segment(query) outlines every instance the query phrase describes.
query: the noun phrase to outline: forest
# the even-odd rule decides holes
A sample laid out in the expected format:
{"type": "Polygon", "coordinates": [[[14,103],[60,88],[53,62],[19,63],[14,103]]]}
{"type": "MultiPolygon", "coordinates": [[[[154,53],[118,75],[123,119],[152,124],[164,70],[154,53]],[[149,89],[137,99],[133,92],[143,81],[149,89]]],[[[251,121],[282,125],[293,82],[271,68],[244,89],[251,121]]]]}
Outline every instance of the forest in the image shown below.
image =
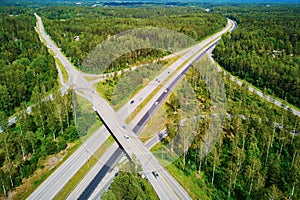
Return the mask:
{"type": "Polygon", "coordinates": [[[142,177],[141,167],[138,161],[135,159],[125,163],[121,165],[120,171],[115,174],[114,180],[110,186],[110,189],[106,191],[101,195],[101,199],[107,200],[130,199],[151,200],[155,200],[159,199],[157,195],[149,182],[148,182],[146,177],[142,177]]]}
{"type": "MultiPolygon", "coordinates": [[[[209,129],[216,119],[213,114],[214,109],[211,98],[211,94],[206,85],[207,77],[198,70],[208,65],[214,67],[205,56],[201,61],[200,66],[196,69],[192,67],[187,74],[182,82],[188,82],[193,89],[196,99],[196,103],[186,93],[186,87],[181,83],[162,106],[166,113],[165,126],[168,134],[164,139],[162,144],[153,149],[154,155],[164,163],[171,163],[165,167],[183,186],[189,193],[193,199],[298,199],[300,195],[300,158],[299,153],[300,138],[298,134],[292,134],[300,132],[300,120],[291,111],[271,104],[255,94],[248,92],[247,82],[240,86],[230,80],[228,75],[220,74],[225,84],[226,98],[226,116],[222,124],[221,131],[214,135],[209,136],[211,143],[207,146],[206,136],[210,133],[209,129]],[[182,119],[193,115],[184,111],[198,108],[200,112],[195,112],[197,116],[201,116],[195,126],[191,124],[182,125],[182,119]],[[191,145],[185,150],[185,138],[187,131],[193,133],[191,145]]],[[[104,196],[109,199],[107,195],[113,200],[117,196],[128,195],[129,186],[122,183],[132,180],[140,179],[139,175],[121,172],[120,178],[115,178],[111,188],[104,196]],[[128,188],[123,190],[117,188],[128,188]]],[[[121,80],[114,78],[98,84],[98,89],[109,87],[110,91],[105,91],[101,94],[114,105],[113,96],[121,80]]],[[[133,71],[126,73],[125,77],[136,76],[137,72],[133,71]]]]}
{"type": "Polygon", "coordinates": [[[7,194],[21,184],[23,180],[33,174],[36,169],[43,168],[43,161],[48,156],[56,153],[66,148],[68,143],[76,140],[79,136],[74,125],[72,103],[72,92],[62,97],[59,88],[57,88],[57,72],[53,58],[48,52],[46,48],[40,41],[37,34],[34,29],[36,21],[32,11],[20,8],[11,7],[13,8],[1,8],[0,11],[1,18],[0,23],[0,88],[0,125],[1,129],[0,138],[1,145],[0,150],[0,197],[7,196],[7,194]],[[8,125],[7,121],[13,114],[18,117],[16,124],[8,125]],[[31,107],[31,113],[27,112],[29,104],[31,107]]]}
{"type": "MultiPolygon", "coordinates": [[[[300,139],[299,135],[292,134],[292,129],[299,133],[299,117],[295,116],[292,112],[283,108],[276,107],[262,99],[255,94],[248,92],[247,85],[239,86],[231,81],[227,75],[223,75],[223,79],[225,84],[227,103],[227,116],[222,125],[222,130],[218,136],[214,138],[215,142],[208,150],[205,139],[205,135],[209,133],[209,128],[214,117],[206,117],[200,120],[195,132],[193,141],[189,148],[173,163],[166,168],[171,170],[176,178],[181,176],[185,177],[179,180],[184,187],[187,179],[191,182],[186,187],[193,199],[300,199],[300,171],[299,167],[300,161],[299,151],[300,139]]],[[[191,68],[188,72],[185,78],[194,88],[195,93],[198,98],[198,105],[202,105],[202,109],[200,113],[207,115],[213,112],[209,91],[205,89],[207,78],[195,68],[191,68]]],[[[181,126],[179,110],[182,110],[177,98],[180,96],[177,91],[177,95],[172,94],[165,106],[167,114],[166,125],[168,134],[164,142],[167,146],[173,138],[177,135],[181,126]]],[[[177,146],[169,153],[173,158],[175,153],[180,150],[181,146],[176,145],[176,139],[172,145],[177,146]]],[[[168,158],[166,155],[156,154],[160,159],[164,160],[168,158]]],[[[202,65],[208,65],[204,58],[202,65]]]]}
{"type": "Polygon", "coordinates": [[[18,108],[22,102],[27,103],[31,100],[32,93],[35,87],[43,85],[47,92],[57,84],[57,72],[53,58],[47,51],[43,44],[39,40],[38,36],[34,28],[36,23],[35,18],[32,14],[28,14],[28,11],[20,9],[12,9],[10,13],[2,7],[0,10],[1,17],[0,24],[0,94],[0,114],[7,117],[14,114],[14,109],[18,108]]]}
{"type": "MultiPolygon", "coordinates": [[[[52,89],[53,94],[53,98],[47,98],[48,95],[43,88],[33,90],[32,98],[32,102],[34,105],[30,114],[26,113],[26,106],[23,102],[18,109],[18,119],[15,125],[9,126],[2,126],[3,130],[0,136],[1,147],[0,150],[0,182],[1,186],[0,191],[1,195],[7,196],[9,191],[13,190],[23,182],[23,179],[27,178],[35,172],[39,168],[43,168],[43,162],[47,156],[57,153],[67,147],[67,143],[75,141],[79,136],[74,123],[72,103],[72,99],[73,93],[71,92],[67,95],[61,96],[59,89],[52,89]]],[[[4,125],[7,120],[7,118],[2,118],[0,122],[4,125]]]]}
{"type": "MultiPolygon", "coordinates": [[[[0,34],[0,123],[2,132],[0,138],[1,145],[0,150],[0,197],[6,196],[37,170],[44,168],[43,162],[47,157],[63,150],[70,144],[86,134],[89,124],[96,121],[95,116],[80,110],[80,101],[71,90],[67,95],[61,96],[57,81],[57,73],[54,60],[40,41],[34,29],[35,24],[34,11],[42,16],[46,30],[62,50],[79,69],[83,69],[82,63],[91,50],[110,36],[129,29],[152,26],[167,28],[183,33],[198,41],[219,30],[225,26],[226,22],[225,16],[235,19],[239,25],[235,31],[222,37],[213,54],[218,63],[231,73],[251,83],[267,93],[283,99],[299,107],[299,61],[299,8],[290,6],[265,7],[267,6],[252,6],[212,7],[210,13],[204,12],[202,8],[188,7],[160,8],[156,7],[142,8],[107,7],[108,8],[62,7],[56,6],[27,9],[19,7],[1,7],[0,34]],[[15,112],[18,116],[17,124],[8,127],[6,122],[15,112]],[[29,115],[25,109],[32,104],[32,111],[29,115]],[[83,126],[77,126],[79,121],[83,126]]],[[[246,83],[241,87],[231,82],[227,76],[223,76],[226,91],[228,116],[222,126],[222,130],[210,150],[205,153],[203,149],[205,134],[212,119],[207,117],[200,120],[191,145],[176,161],[167,168],[189,192],[193,199],[300,199],[300,177],[299,136],[291,131],[299,132],[299,117],[294,116],[290,111],[275,106],[248,92],[246,83]]],[[[128,197],[146,199],[153,193],[148,183],[138,175],[133,173],[121,173],[115,180],[105,198],[128,197]],[[136,187],[132,187],[128,184],[131,180],[136,187]],[[132,194],[127,192],[134,189],[136,193],[132,194]],[[148,192],[142,193],[145,188],[148,192]]],[[[201,115],[212,114],[210,94],[206,87],[205,76],[191,67],[184,80],[191,84],[197,97],[196,106],[203,108],[201,115]]],[[[164,55],[172,53],[148,49],[121,56],[109,69],[115,71],[136,63],[141,64],[151,62],[164,55]]],[[[163,105],[167,112],[166,126],[168,135],[162,144],[168,145],[176,134],[180,125],[179,115],[182,111],[175,96],[171,95],[167,103],[163,105]]],[[[115,77],[97,85],[114,104],[122,103],[115,100],[112,92],[119,78],[115,77]]],[[[154,65],[152,72],[145,64],[146,70],[133,72],[133,76],[140,76],[134,84],[142,84],[147,74],[154,78],[154,72],[160,71],[154,65]]],[[[133,88],[128,88],[123,95],[132,92],[133,88]]],[[[119,87],[127,84],[122,82],[119,87]]]]}
{"type": "Polygon", "coordinates": [[[224,35],[214,51],[214,57],[218,63],[231,73],[249,82],[260,89],[266,94],[270,94],[278,97],[300,108],[300,38],[299,7],[285,6],[286,7],[274,6],[269,7],[263,6],[252,6],[251,8],[243,7],[236,8],[232,7],[225,8],[217,7],[212,11],[223,13],[234,19],[238,22],[238,28],[230,34],[224,35]]]}
{"type": "MultiPolygon", "coordinates": [[[[161,8],[157,7],[149,8],[105,8],[99,9],[91,8],[85,9],[81,7],[49,7],[41,9],[38,13],[43,17],[44,24],[46,29],[53,39],[62,49],[66,56],[70,58],[74,65],[81,69],[85,69],[82,63],[89,53],[99,44],[111,36],[115,35],[127,30],[144,27],[156,27],[169,29],[183,33],[198,41],[222,29],[226,24],[226,19],[220,15],[205,12],[202,8],[181,7],[175,8],[161,8]],[[75,40],[76,35],[78,39],[75,40]]],[[[138,56],[140,60],[145,57],[149,61],[157,59],[162,54],[171,52],[154,51],[150,49],[144,49],[144,50],[133,52],[128,56],[122,56],[115,62],[111,64],[110,68],[114,68],[116,71],[136,62],[138,56]]]]}

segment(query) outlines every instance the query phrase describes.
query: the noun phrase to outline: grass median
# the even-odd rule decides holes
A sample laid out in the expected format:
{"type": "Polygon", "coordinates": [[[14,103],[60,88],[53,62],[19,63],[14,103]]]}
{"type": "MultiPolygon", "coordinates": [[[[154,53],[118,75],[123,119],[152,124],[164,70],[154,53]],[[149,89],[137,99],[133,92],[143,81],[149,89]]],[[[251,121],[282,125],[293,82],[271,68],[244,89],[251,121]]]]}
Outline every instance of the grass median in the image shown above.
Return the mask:
{"type": "Polygon", "coordinates": [[[67,198],[69,195],[78,184],[93,167],[98,161],[101,157],[108,149],[114,142],[114,140],[111,135],[100,147],[87,161],[71,179],[62,189],[55,197],[54,200],[62,200],[67,199],[67,198]]]}

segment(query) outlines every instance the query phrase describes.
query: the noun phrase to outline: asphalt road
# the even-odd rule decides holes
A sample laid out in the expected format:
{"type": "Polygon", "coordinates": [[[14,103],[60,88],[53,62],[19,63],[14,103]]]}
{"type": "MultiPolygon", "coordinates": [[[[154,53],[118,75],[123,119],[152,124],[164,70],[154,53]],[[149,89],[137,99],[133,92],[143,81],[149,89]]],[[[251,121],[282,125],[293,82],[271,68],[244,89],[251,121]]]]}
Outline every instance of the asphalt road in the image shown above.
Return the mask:
{"type": "MultiPolygon", "coordinates": [[[[66,164],[68,171],[72,171],[72,170],[76,171],[76,169],[70,168],[68,167],[71,166],[75,165],[78,166],[82,166],[79,164],[86,161],[86,159],[84,159],[75,163],[73,158],[73,162],[72,160],[72,157],[78,158],[79,157],[88,158],[92,153],[93,152],[88,152],[85,147],[79,149],[63,164],[60,168],[69,160],[71,160],[72,165],[68,165],[66,164]],[[77,151],[78,152],[77,155],[75,155],[77,151]],[[84,154],[85,151],[88,154],[84,154]]],[[[44,32],[42,28],[40,28],[41,34],[46,37],[45,38],[48,44],[48,47],[58,51],[53,51],[56,53],[55,54],[59,55],[59,50],[51,41],[44,32]]],[[[97,137],[93,139],[89,140],[91,142],[89,144],[87,140],[87,145],[90,146],[90,145],[93,140],[98,141],[100,141],[98,144],[98,145],[102,143],[101,142],[102,141],[104,141],[101,131],[106,131],[104,130],[98,130],[101,134],[98,133],[97,137]],[[100,140],[96,140],[96,138],[101,138],[100,140]]],[[[57,190],[52,194],[56,194],[60,189],[58,188],[62,188],[58,185],[60,184],[64,182],[62,181],[57,180],[59,181],[59,184],[55,181],[49,182],[56,186],[56,188],[57,190]]],[[[71,85],[73,78],[73,76],[72,75],[68,81],[66,88],[71,85]]],[[[66,68],[67,69],[69,74],[73,74],[73,72],[70,73],[69,71],[72,70],[72,65],[70,70],[67,64],[66,65],[65,64],[66,68]]],[[[53,174],[65,175],[65,173],[58,173],[54,172],[47,180],[48,181],[53,174]]],[[[68,174],[66,179],[64,180],[68,180],[72,175],[70,174],[72,174],[73,173],[68,174]]],[[[48,200],[48,198],[52,196],[50,194],[48,197],[46,192],[44,197],[47,197],[48,200]]],[[[130,109],[124,108],[125,112],[129,112],[130,109]]],[[[48,191],[49,188],[45,187],[43,189],[48,191]]],[[[133,105],[131,109],[135,109],[133,105]]],[[[79,72],[75,71],[75,75],[76,74],[79,72]]],[[[108,136],[107,134],[104,138],[108,136]]],[[[78,169],[81,167],[77,167],[78,169]]],[[[44,183],[40,186],[42,187],[42,186],[44,183]]],[[[38,16],[37,19],[39,20],[38,16]]],[[[42,24],[41,21],[40,24],[42,24]]],[[[67,61],[66,61],[67,63],[69,62],[67,61]]],[[[93,134],[96,135],[96,134],[97,133],[93,134]]]]}
{"type": "MultiPolygon", "coordinates": [[[[178,73],[174,78],[174,80],[170,80],[168,87],[166,83],[161,92],[160,91],[157,93],[161,95],[157,98],[159,99],[154,99],[155,101],[162,102],[164,98],[168,95],[170,91],[174,86],[182,77],[189,67],[189,64],[185,64],[187,65],[182,69],[181,73],[178,73]],[[165,93],[165,88],[169,89],[167,93],[165,93]]],[[[89,185],[85,183],[89,180],[89,177],[96,176],[96,172],[101,173],[101,170],[97,170],[95,169],[100,169],[98,164],[96,168],[95,166],[93,171],[92,169],[89,174],[91,173],[95,175],[90,176],[90,175],[86,176],[83,180],[75,189],[70,195],[68,199],[72,199],[77,198],[80,193],[79,191],[83,189],[84,187],[85,186],[93,188],[95,188],[95,182],[94,182],[89,185]]],[[[143,100],[144,95],[145,97],[145,92],[148,92],[154,90],[157,85],[157,81],[153,81],[134,97],[135,103],[132,104],[136,104],[143,100]]],[[[143,126],[148,119],[159,105],[154,105],[154,104],[150,102],[149,104],[150,106],[149,110],[145,113],[144,114],[142,118],[139,122],[139,125],[134,127],[136,127],[143,126]],[[143,125],[140,124],[143,123],[143,125]]],[[[170,68],[157,77],[158,80],[162,80],[162,81],[167,77],[164,75],[169,75],[168,71],[169,72],[176,69],[172,66],[170,66],[170,68]]],[[[132,112],[134,108],[134,105],[129,106],[126,109],[128,110],[123,109],[120,110],[123,114],[119,116],[128,116],[128,113],[132,112]]],[[[102,161],[108,158],[103,158],[97,163],[99,163],[104,167],[108,166],[110,164],[102,162],[102,161]]],[[[85,196],[81,196],[83,200],[89,197],[90,193],[84,192],[85,196]]],[[[141,128],[137,129],[138,128],[134,128],[133,132],[138,133],[141,128]]],[[[197,54],[196,59],[197,59],[201,56],[202,56],[205,51],[199,54],[201,55],[197,54]]],[[[150,146],[154,145],[156,141],[152,140],[150,143],[150,146]]],[[[183,61],[179,62],[174,64],[176,66],[180,65],[183,61]]],[[[112,153],[114,148],[112,148],[107,151],[112,153]]],[[[98,185],[103,180],[98,180],[98,185]]],[[[213,43],[207,48],[209,48],[215,44],[213,43]]],[[[205,45],[198,45],[201,46],[197,48],[201,48],[205,45]]],[[[194,51],[198,50],[199,49],[194,49],[194,51]]],[[[183,52],[187,54],[187,51],[183,52]]],[[[92,191],[89,188],[88,191],[92,191]]],[[[124,117],[124,121],[125,119],[127,117],[124,117]]],[[[127,104],[130,105],[130,103],[127,104]]],[[[149,147],[148,144],[147,147],[149,147]]],[[[110,176],[112,175],[107,175],[110,176]]],[[[104,176],[99,176],[102,177],[104,176]]],[[[106,185],[105,183],[104,186],[106,185]]]]}
{"type": "MultiPolygon", "coordinates": [[[[70,179],[81,167],[86,161],[103,142],[108,136],[108,134],[104,134],[106,129],[102,128],[100,130],[86,141],[68,160],[64,162],[62,166],[57,169],[44,183],[42,183],[40,187],[30,195],[28,199],[52,199],[60,190],[70,179]]],[[[36,15],[38,22],[39,26],[39,30],[42,36],[46,41],[49,47],[55,54],[59,59],[65,67],[69,75],[69,79],[67,85],[74,85],[73,79],[80,77],[79,72],[75,70],[69,62],[55,45],[45,33],[43,27],[41,19],[36,15]]],[[[89,86],[85,81],[85,79],[81,79],[78,83],[83,83],[83,88],[86,88],[86,83],[89,86]]]]}
{"type": "MultiPolygon", "coordinates": [[[[94,134],[91,138],[87,140],[85,144],[81,147],[60,167],[28,198],[31,199],[50,199],[54,197],[58,192],[68,181],[93,153],[86,150],[85,146],[92,147],[94,146],[96,148],[88,148],[95,150],[100,146],[107,136],[102,133],[100,134],[94,134]]],[[[37,15],[38,22],[40,25],[39,27],[42,37],[44,37],[48,44],[48,47],[51,48],[56,55],[60,60],[65,67],[69,75],[68,85],[74,85],[73,78],[77,79],[75,87],[80,88],[87,88],[89,89],[84,91],[84,96],[93,103],[94,101],[94,95],[93,90],[86,80],[82,78],[79,72],[73,68],[69,61],[64,57],[56,46],[52,42],[44,32],[40,18],[37,15]]],[[[114,133],[117,129],[118,131],[122,130],[122,121],[118,120],[119,122],[115,123],[116,115],[113,110],[110,110],[106,104],[105,108],[108,108],[105,112],[111,120],[108,127],[112,127],[114,133]]],[[[155,158],[151,157],[141,157],[144,163],[148,162],[149,164],[147,169],[150,170],[154,168],[160,168],[159,164],[155,163],[155,158]],[[150,165],[149,159],[153,159],[153,162],[151,166],[150,165]]],[[[141,146],[140,152],[141,156],[148,152],[148,150],[143,148],[143,145],[141,145],[139,140],[137,139],[134,143],[135,146],[141,146]]],[[[177,185],[171,177],[164,178],[164,180],[172,181],[172,185],[177,185]]],[[[132,152],[129,147],[126,147],[128,155],[132,152]]],[[[103,105],[97,105],[96,107],[99,107],[102,113],[103,105]]],[[[166,172],[162,171],[163,176],[169,176],[166,172]]],[[[118,136],[119,143],[123,138],[120,136],[118,136]]],[[[161,187],[156,187],[157,192],[161,190],[161,187]]],[[[99,102],[101,104],[101,100],[97,98],[97,103],[99,102]]],[[[131,134],[130,132],[130,137],[135,138],[131,134]]],[[[124,141],[121,141],[123,145],[124,141]]],[[[104,104],[107,102],[102,102],[104,104]]],[[[125,131],[126,135],[128,133],[125,131]]],[[[171,194],[166,194],[167,196],[171,194]]],[[[97,131],[100,132],[101,130],[97,131]]]]}

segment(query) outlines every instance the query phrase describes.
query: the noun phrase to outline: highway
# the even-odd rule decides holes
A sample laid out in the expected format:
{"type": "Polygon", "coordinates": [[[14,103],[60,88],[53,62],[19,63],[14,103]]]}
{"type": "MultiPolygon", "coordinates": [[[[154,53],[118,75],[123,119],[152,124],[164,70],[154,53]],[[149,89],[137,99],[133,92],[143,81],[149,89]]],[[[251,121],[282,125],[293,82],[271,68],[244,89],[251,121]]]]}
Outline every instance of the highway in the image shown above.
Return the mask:
{"type": "MultiPolygon", "coordinates": [[[[89,88],[83,92],[83,96],[92,102],[97,95],[97,105],[94,107],[98,110],[101,110],[100,117],[102,113],[106,113],[108,118],[114,120],[105,120],[108,127],[112,127],[112,132],[119,131],[123,134],[125,133],[130,135],[133,144],[131,146],[125,143],[123,135],[114,135],[119,141],[120,145],[127,149],[127,153],[130,155],[134,151],[129,147],[138,147],[139,151],[138,151],[145,169],[149,174],[152,169],[157,169],[162,168],[156,160],[141,143],[130,131],[123,130],[122,124],[122,120],[117,118],[115,113],[107,104],[107,102],[101,100],[97,94],[93,90],[90,84],[82,77],[78,71],[74,69],[67,59],[63,56],[57,47],[56,47],[45,33],[42,24],[41,19],[37,16],[40,32],[42,36],[48,44],[48,46],[57,56],[65,67],[69,75],[68,85],[74,85],[74,79],[77,79],[75,87],[80,88],[89,88]],[[144,154],[150,154],[147,156],[144,154]]],[[[93,152],[86,150],[85,146],[96,148],[88,148],[96,150],[101,144],[101,141],[105,141],[105,134],[99,130],[98,135],[95,134],[85,142],[85,144],[81,147],[60,167],[28,198],[31,199],[52,199],[64,185],[68,181],[93,153],[93,152]]],[[[175,181],[163,170],[160,173],[162,177],[166,177],[159,180],[169,181],[174,187],[178,187],[175,181]]],[[[173,191],[168,194],[164,194],[164,196],[172,197],[175,195],[173,191]]],[[[161,191],[162,194],[166,192],[161,190],[161,187],[156,187],[156,191],[161,191]]],[[[183,191],[181,197],[186,195],[183,191]]],[[[128,109],[124,109],[128,113],[128,109]]],[[[149,180],[153,182],[156,180],[149,180]]],[[[175,191],[179,194],[181,192],[175,191]]],[[[132,108],[133,111],[136,108],[132,108]]]]}
{"type": "MultiPolygon", "coordinates": [[[[146,121],[148,121],[154,111],[159,105],[154,105],[154,101],[162,102],[163,100],[169,93],[176,83],[178,83],[180,79],[187,70],[191,63],[187,63],[182,69],[182,70],[178,72],[176,76],[163,86],[161,90],[155,95],[159,97],[152,98],[145,107],[145,109],[149,109],[145,112],[139,112],[143,113],[134,119],[139,124],[135,123],[133,132],[137,133],[143,128],[140,126],[144,126],[146,121]],[[167,93],[165,92],[167,89],[167,93]]],[[[103,160],[107,160],[107,158],[101,158],[98,165],[94,169],[90,171],[91,175],[86,176],[81,183],[80,182],[70,195],[68,199],[76,199],[74,198],[87,199],[91,195],[91,191],[96,188],[96,185],[99,184],[101,185],[101,179],[92,182],[87,186],[86,182],[91,179],[88,177],[93,177],[99,175],[95,173],[100,173],[104,172],[100,170],[99,166],[106,168],[108,164],[103,162],[103,160]],[[86,187],[88,188],[86,191],[82,190],[86,187]]],[[[136,100],[134,104],[138,103],[145,97],[145,93],[153,91],[158,84],[152,81],[152,82],[134,97],[133,99],[136,100]]],[[[124,120],[128,114],[134,110],[134,106],[133,105],[124,109],[120,109],[118,113],[121,112],[124,120]]],[[[157,78],[158,79],[163,81],[166,78],[165,75],[168,75],[170,71],[174,71],[175,69],[173,65],[165,71],[160,74],[157,78]]],[[[112,147],[107,151],[112,153],[117,150],[112,147]]],[[[205,50],[199,55],[197,54],[196,58],[198,58],[206,51],[205,50]]],[[[122,158],[121,153],[117,158],[122,158]]],[[[113,168],[115,166],[109,166],[113,168]]],[[[151,143],[154,145],[154,142],[151,143]]],[[[207,49],[211,47],[209,46],[207,49]]],[[[175,65],[176,67],[176,62],[175,65]]]]}
{"type": "MultiPolygon", "coordinates": [[[[87,145],[85,144],[84,143],[82,150],[78,149],[79,153],[75,156],[72,156],[69,158],[71,159],[71,157],[75,157],[77,159],[70,160],[72,164],[66,165],[68,169],[68,171],[72,171],[72,170],[76,171],[81,167],[73,168],[74,167],[68,168],[71,166],[75,166],[73,165],[79,166],[83,166],[79,164],[86,162],[84,161],[94,152],[89,152],[84,145],[87,145]],[[80,161],[76,162],[78,157],[83,157],[84,159],[80,161]]],[[[106,130],[106,129],[102,127],[101,130],[98,130],[98,136],[93,139],[89,139],[87,143],[89,147],[92,146],[93,142],[97,145],[101,144],[101,141],[106,141],[105,140],[109,134],[106,130]],[[97,141],[100,141],[98,144],[97,141]],[[100,138],[102,139],[97,139],[100,138]]],[[[47,46],[53,50],[57,50],[59,52],[55,52],[56,56],[60,52],[58,48],[53,44],[46,34],[42,31],[43,29],[44,28],[40,28],[40,32],[46,40],[49,46],[47,46]],[[48,37],[49,41],[47,39],[48,37]]],[[[128,108],[128,104],[120,110],[120,114],[122,111],[125,112],[130,113],[130,110],[134,110],[136,107],[132,106],[128,108]]],[[[64,65],[68,71],[68,74],[71,75],[75,74],[75,76],[80,72],[74,71],[72,71],[72,65],[69,70],[69,66],[64,64],[64,65]]],[[[58,192],[61,187],[57,186],[56,182],[52,181],[51,183],[56,186],[57,191],[52,191],[54,195],[58,192]]],[[[73,173],[68,174],[67,173],[58,173],[57,172],[58,176],[62,176],[65,174],[67,174],[67,176],[66,180],[71,177],[73,173]]],[[[65,88],[73,84],[73,76],[71,76],[65,88]]],[[[49,196],[48,197],[45,190],[45,197],[49,198],[51,195],[49,196]]],[[[159,85],[155,83],[152,85],[156,86],[159,85]]],[[[123,117],[127,116],[122,114],[122,118],[123,117]]],[[[45,188],[43,189],[47,190],[50,188],[45,188]]],[[[43,22],[39,22],[40,25],[43,22]]],[[[60,180],[58,186],[61,182],[60,180]]],[[[38,15],[37,18],[39,20],[38,15]]],[[[63,58],[59,58],[60,60],[63,58]]],[[[96,135],[97,133],[93,134],[96,135]]],[[[68,61],[65,62],[68,63],[68,61]]],[[[141,95],[144,96],[146,95],[141,95]]]]}

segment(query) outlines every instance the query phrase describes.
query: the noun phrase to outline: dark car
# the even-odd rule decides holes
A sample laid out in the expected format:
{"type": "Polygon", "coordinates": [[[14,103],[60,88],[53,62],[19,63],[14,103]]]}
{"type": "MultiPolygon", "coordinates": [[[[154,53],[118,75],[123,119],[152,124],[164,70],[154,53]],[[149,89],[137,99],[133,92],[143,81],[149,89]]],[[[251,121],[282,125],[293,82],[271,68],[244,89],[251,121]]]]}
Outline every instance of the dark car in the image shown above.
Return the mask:
{"type": "Polygon", "coordinates": [[[156,171],[152,171],[152,173],[156,179],[160,177],[159,176],[157,172],[156,171]]]}

